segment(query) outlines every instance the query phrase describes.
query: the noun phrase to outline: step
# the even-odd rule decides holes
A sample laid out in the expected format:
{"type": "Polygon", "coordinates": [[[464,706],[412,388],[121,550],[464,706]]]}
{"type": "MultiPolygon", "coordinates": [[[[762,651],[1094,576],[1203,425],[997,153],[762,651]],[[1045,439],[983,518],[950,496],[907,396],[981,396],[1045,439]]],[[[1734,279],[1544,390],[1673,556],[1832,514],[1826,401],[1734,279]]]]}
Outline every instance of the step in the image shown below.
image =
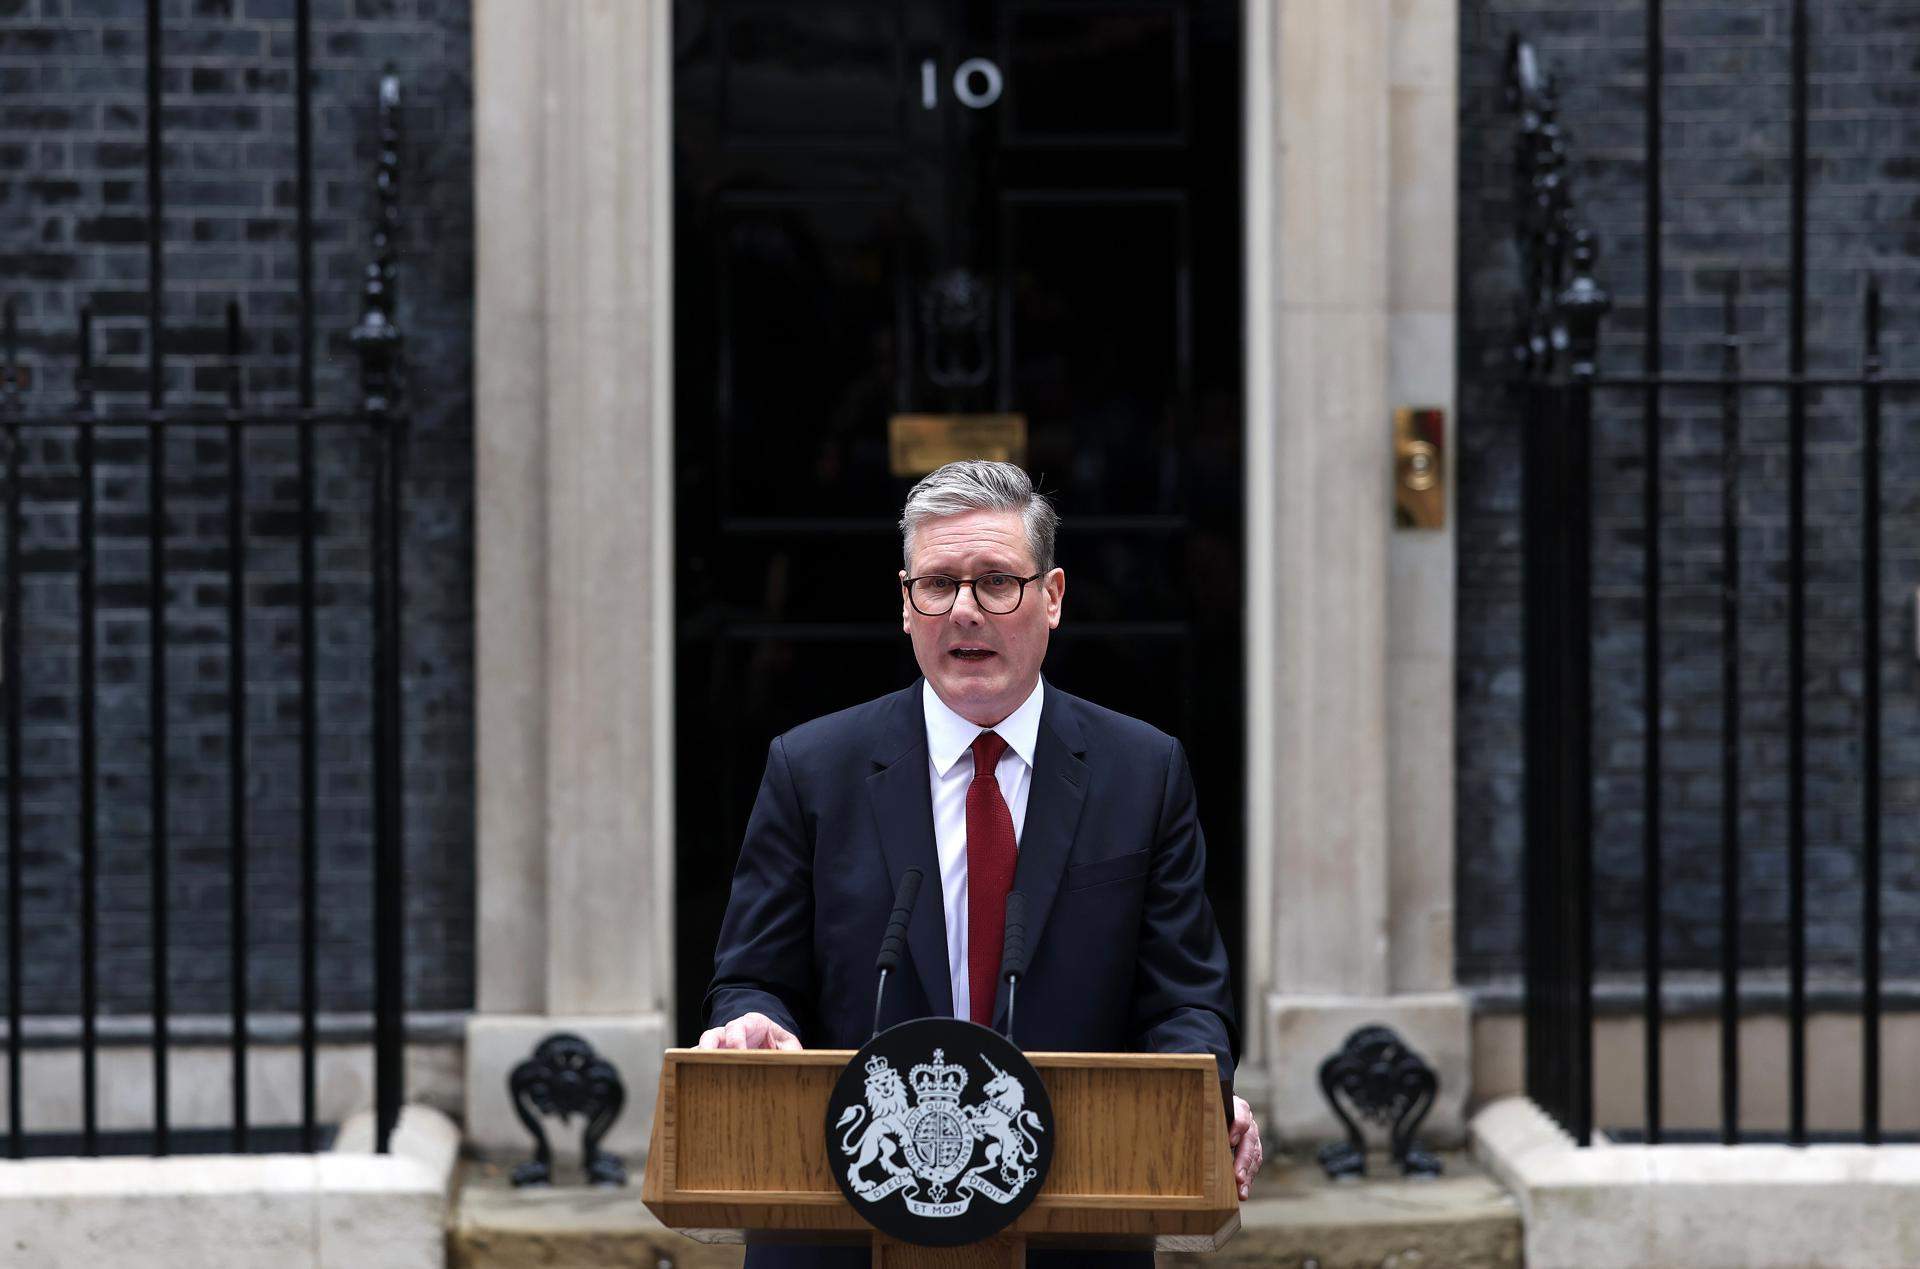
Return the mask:
{"type": "Polygon", "coordinates": [[[1426,1179],[1402,1179],[1383,1154],[1370,1158],[1368,1178],[1336,1182],[1327,1180],[1316,1163],[1283,1158],[1270,1162],[1242,1208],[1242,1232],[1220,1252],[1207,1255],[1161,1255],[1160,1266],[1268,1266],[1301,1269],[1521,1269],[1524,1228],[1517,1203],[1464,1153],[1442,1153],[1443,1175],[1426,1179]]]}
{"type": "MultiPolygon", "coordinates": [[[[1161,1266],[1266,1266],[1300,1269],[1520,1269],[1523,1228],[1516,1203],[1464,1154],[1446,1154],[1444,1176],[1428,1180],[1401,1180],[1382,1157],[1369,1162],[1372,1179],[1329,1183],[1314,1164],[1278,1158],[1264,1172],[1242,1212],[1242,1231],[1223,1251],[1210,1255],[1162,1255],[1161,1266]]],[[[692,1269],[720,1269],[741,1264],[741,1248],[698,1244],[661,1226],[641,1204],[637,1184],[619,1190],[569,1185],[514,1191],[499,1165],[469,1161],[463,1175],[449,1238],[450,1269],[568,1269],[575,1266],[642,1265],[692,1269]]]]}

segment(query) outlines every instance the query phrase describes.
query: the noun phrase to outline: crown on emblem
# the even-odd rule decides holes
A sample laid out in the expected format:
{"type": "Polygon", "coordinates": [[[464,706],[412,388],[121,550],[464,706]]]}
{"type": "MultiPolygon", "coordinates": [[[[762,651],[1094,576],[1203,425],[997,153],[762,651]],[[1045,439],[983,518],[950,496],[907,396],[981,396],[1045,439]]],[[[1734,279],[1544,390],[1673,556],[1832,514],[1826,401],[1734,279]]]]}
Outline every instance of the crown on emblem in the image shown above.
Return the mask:
{"type": "Polygon", "coordinates": [[[912,1068],[909,1079],[919,1103],[924,1106],[930,1101],[957,1103],[969,1079],[965,1067],[944,1062],[944,1049],[935,1048],[932,1063],[918,1064],[912,1068]]]}
{"type": "Polygon", "coordinates": [[[865,1066],[868,1074],[873,1075],[890,1069],[887,1059],[878,1054],[873,1054],[868,1057],[865,1066]]]}

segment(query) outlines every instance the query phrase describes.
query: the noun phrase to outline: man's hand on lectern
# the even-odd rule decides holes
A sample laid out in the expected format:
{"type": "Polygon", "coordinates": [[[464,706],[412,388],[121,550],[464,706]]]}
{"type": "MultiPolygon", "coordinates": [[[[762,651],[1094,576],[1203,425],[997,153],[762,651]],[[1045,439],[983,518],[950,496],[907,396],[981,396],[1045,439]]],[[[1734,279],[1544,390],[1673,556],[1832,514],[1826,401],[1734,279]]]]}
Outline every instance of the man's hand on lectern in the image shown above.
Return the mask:
{"type": "Polygon", "coordinates": [[[702,1034],[698,1044],[700,1049],[771,1049],[785,1051],[798,1051],[803,1047],[796,1036],[762,1013],[750,1012],[722,1026],[709,1029],[702,1034]]]}
{"type": "Polygon", "coordinates": [[[1234,1116],[1230,1130],[1229,1145],[1235,1156],[1235,1170],[1239,1196],[1243,1201],[1248,1199],[1252,1180],[1262,1166],[1264,1159],[1258,1128],[1247,1101],[1236,1095],[1233,1099],[1234,1116]]]}

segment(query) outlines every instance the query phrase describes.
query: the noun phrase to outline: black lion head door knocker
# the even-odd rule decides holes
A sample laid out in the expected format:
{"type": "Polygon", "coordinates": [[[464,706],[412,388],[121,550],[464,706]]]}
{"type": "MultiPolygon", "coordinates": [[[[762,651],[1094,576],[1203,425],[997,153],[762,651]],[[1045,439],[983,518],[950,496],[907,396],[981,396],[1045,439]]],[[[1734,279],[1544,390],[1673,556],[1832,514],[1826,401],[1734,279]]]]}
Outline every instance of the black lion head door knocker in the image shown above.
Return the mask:
{"type": "Polygon", "coordinates": [[[974,388],[988,381],[991,374],[992,289],[981,277],[964,268],[943,272],[929,283],[921,296],[921,318],[924,371],[930,381],[943,389],[974,388]]]}

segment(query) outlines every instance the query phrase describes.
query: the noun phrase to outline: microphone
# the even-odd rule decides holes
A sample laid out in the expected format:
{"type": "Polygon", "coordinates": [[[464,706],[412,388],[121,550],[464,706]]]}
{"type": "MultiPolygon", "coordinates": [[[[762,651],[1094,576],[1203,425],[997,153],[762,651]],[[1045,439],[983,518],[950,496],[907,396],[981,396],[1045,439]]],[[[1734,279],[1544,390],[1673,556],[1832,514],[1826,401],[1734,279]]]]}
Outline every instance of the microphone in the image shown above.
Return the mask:
{"type": "Polygon", "coordinates": [[[1018,980],[1026,974],[1029,957],[1026,935],[1026,899],[1022,892],[1013,889],[1006,897],[1001,975],[1008,985],[1008,1008],[1006,1038],[1012,1040],[1016,989],[1018,980]]]}
{"type": "Polygon", "coordinates": [[[877,960],[878,983],[876,993],[873,1034],[877,1036],[880,1029],[881,1007],[887,975],[898,968],[909,920],[923,882],[923,873],[918,868],[909,868],[903,874],[877,960]]]}

